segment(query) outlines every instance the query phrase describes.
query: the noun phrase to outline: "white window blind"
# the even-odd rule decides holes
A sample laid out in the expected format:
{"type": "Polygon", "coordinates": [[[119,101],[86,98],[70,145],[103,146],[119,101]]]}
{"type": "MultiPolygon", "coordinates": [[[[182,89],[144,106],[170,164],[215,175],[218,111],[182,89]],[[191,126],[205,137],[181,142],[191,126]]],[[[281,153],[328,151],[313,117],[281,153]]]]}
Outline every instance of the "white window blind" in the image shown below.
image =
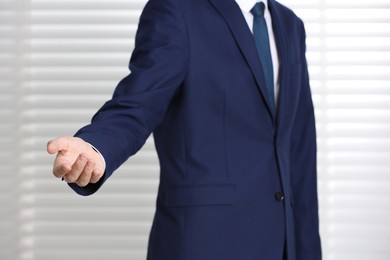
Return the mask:
{"type": "Polygon", "coordinates": [[[18,150],[18,133],[14,130],[18,129],[18,115],[19,109],[17,97],[18,95],[18,86],[20,83],[20,78],[18,72],[20,68],[20,57],[18,53],[21,29],[17,19],[18,13],[17,5],[13,2],[0,2],[0,103],[0,169],[1,173],[0,190],[0,259],[15,259],[16,255],[18,236],[17,228],[18,226],[18,193],[19,189],[18,180],[18,165],[19,161],[18,150]]]}
{"type": "Polygon", "coordinates": [[[321,230],[324,255],[324,259],[335,260],[386,260],[390,259],[390,117],[390,5],[388,1],[375,0],[371,1],[352,0],[291,1],[291,5],[306,23],[307,33],[308,57],[317,118],[319,153],[319,181],[321,230]]]}
{"type": "MultiPolygon", "coordinates": [[[[94,113],[111,94],[118,81],[128,73],[127,66],[140,13],[147,0],[0,0],[0,113],[2,120],[0,127],[0,145],[2,178],[0,184],[0,260],[102,259],[131,260],[145,259],[148,234],[153,216],[159,169],[152,138],[142,150],[121,167],[97,194],[86,198],[77,196],[62,182],[51,176],[53,158],[45,153],[46,142],[56,136],[71,135],[79,128],[88,123],[94,113]]],[[[308,59],[317,120],[319,152],[318,156],[321,233],[325,260],[390,260],[390,129],[390,2],[383,0],[362,1],[358,0],[284,0],[283,3],[293,8],[305,22],[307,31],[308,59]]]]}
{"type": "Polygon", "coordinates": [[[95,196],[84,198],[78,196],[69,189],[66,184],[50,177],[52,160],[44,151],[46,142],[58,135],[72,135],[81,126],[87,124],[94,113],[111,95],[116,83],[128,73],[127,66],[130,54],[133,48],[134,37],[140,12],[146,1],[125,0],[95,1],[88,0],[64,1],[30,0],[25,10],[27,34],[24,39],[23,63],[22,72],[23,76],[21,90],[23,94],[21,98],[22,138],[21,143],[22,151],[20,155],[22,163],[21,173],[21,233],[18,258],[23,259],[51,260],[74,259],[145,259],[147,238],[152,218],[158,174],[158,168],[152,141],[148,142],[142,152],[121,169],[105,188],[95,196]]]}

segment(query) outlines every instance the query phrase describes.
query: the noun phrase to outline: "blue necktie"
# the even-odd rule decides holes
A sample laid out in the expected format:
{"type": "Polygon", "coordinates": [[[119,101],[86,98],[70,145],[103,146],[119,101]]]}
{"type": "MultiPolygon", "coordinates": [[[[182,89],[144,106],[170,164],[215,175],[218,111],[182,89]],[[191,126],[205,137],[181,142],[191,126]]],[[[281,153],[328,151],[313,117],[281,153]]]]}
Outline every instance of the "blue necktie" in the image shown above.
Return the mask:
{"type": "Polygon", "coordinates": [[[257,50],[259,55],[263,70],[266,83],[266,87],[268,91],[268,98],[270,102],[271,106],[272,112],[275,113],[275,105],[273,73],[273,69],[272,58],[270,49],[269,38],[266,22],[264,18],[264,12],[265,6],[263,2],[260,2],[255,4],[255,5],[251,10],[252,15],[254,16],[253,31],[254,36],[257,50]]]}

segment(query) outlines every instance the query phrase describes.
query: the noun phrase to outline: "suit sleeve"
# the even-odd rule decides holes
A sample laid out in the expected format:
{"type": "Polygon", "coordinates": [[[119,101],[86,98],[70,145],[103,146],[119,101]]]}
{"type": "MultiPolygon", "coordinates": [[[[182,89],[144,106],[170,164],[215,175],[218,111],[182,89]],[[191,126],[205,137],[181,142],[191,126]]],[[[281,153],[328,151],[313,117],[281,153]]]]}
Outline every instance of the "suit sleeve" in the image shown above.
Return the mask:
{"type": "Polygon", "coordinates": [[[181,86],[187,72],[189,49],[187,28],[182,13],[175,0],[151,0],[146,4],[140,19],[135,42],[135,47],[129,64],[130,74],[120,81],[114,92],[112,99],[105,103],[93,118],[91,124],[84,127],[74,135],[94,145],[104,157],[106,161],[106,171],[101,180],[95,184],[90,184],[83,188],[71,183],[71,188],[81,195],[89,195],[97,191],[100,187],[120,165],[141,148],[153,130],[162,120],[169,106],[170,102],[181,86]]]}
{"type": "Polygon", "coordinates": [[[306,49],[305,44],[305,34],[302,22],[300,22],[301,41],[302,69],[302,83],[298,102],[298,106],[292,132],[291,157],[291,179],[294,202],[294,214],[296,241],[296,247],[297,259],[304,260],[321,260],[321,249],[319,233],[318,204],[317,186],[316,137],[314,109],[311,95],[307,65],[305,54],[306,49]]]}

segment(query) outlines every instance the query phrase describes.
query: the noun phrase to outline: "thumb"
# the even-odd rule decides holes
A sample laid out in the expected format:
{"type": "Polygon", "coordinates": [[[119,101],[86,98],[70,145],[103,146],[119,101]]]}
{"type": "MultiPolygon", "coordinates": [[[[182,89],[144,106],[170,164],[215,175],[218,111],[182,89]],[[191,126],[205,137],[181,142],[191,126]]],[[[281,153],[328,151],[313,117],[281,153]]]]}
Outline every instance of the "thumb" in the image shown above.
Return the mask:
{"type": "Polygon", "coordinates": [[[53,154],[58,153],[58,152],[63,150],[67,150],[68,143],[66,138],[64,137],[61,137],[54,139],[48,142],[47,147],[47,151],[49,154],[53,154]]]}

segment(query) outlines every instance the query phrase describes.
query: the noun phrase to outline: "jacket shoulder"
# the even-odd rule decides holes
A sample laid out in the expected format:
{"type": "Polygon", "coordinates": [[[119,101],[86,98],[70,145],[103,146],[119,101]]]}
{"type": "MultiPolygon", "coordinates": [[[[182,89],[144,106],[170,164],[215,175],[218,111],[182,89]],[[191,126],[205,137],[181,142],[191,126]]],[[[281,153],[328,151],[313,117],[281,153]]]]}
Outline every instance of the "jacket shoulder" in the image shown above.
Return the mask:
{"type": "Polygon", "coordinates": [[[285,21],[290,24],[298,24],[303,27],[303,22],[302,20],[293,10],[286,6],[282,4],[277,1],[271,0],[268,1],[273,1],[273,3],[276,9],[278,9],[279,12],[285,21]]]}

